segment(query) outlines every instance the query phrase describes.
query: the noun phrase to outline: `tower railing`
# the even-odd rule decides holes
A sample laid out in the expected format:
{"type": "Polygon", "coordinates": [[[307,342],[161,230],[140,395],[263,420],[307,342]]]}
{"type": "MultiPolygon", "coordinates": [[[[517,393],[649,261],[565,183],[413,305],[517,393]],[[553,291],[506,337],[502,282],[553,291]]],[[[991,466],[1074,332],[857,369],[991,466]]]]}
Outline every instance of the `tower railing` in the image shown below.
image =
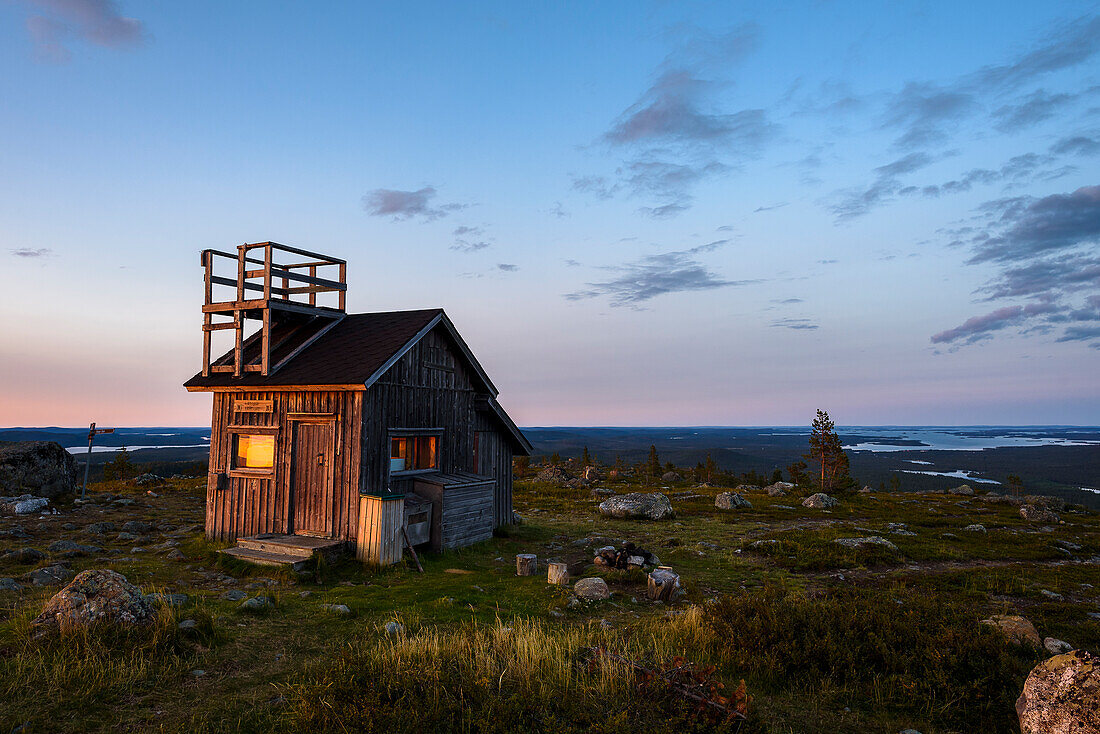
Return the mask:
{"type": "Polygon", "coordinates": [[[236,254],[209,249],[202,252],[201,263],[204,269],[203,342],[203,375],[231,372],[236,378],[248,373],[272,374],[290,359],[342,319],[346,309],[346,261],[274,242],[239,244],[236,254]],[[272,327],[283,317],[279,314],[295,314],[330,321],[314,330],[312,336],[277,364],[272,364],[272,327]],[[236,331],[231,363],[211,363],[212,332],[229,329],[236,331]],[[244,361],[246,319],[262,322],[260,330],[248,338],[248,344],[254,339],[260,340],[259,361],[244,361]],[[236,261],[236,278],[215,274],[215,258],[236,261]],[[337,293],[337,307],[318,305],[318,294],[337,293]],[[214,300],[217,286],[232,288],[234,296],[231,300],[214,300]],[[258,258],[255,250],[263,250],[258,258]]]}

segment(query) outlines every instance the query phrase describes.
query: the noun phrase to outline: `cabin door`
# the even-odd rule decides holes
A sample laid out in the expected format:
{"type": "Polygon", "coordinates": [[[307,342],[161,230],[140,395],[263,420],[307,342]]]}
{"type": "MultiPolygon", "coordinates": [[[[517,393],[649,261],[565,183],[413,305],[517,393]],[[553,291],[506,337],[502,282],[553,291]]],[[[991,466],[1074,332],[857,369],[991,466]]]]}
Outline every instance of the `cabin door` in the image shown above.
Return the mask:
{"type": "Polygon", "coordinates": [[[298,534],[331,537],[333,512],[332,487],[334,448],[334,423],[295,423],[292,463],[291,499],[292,517],[292,532],[298,534]]]}

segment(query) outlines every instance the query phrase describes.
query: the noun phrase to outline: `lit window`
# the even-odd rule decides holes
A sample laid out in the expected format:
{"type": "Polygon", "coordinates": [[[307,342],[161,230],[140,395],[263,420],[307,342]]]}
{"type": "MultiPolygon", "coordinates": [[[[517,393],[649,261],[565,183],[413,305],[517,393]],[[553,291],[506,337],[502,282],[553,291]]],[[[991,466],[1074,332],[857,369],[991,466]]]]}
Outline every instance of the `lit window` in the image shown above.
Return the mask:
{"type": "Polygon", "coordinates": [[[273,469],[275,435],[234,434],[233,468],[244,469],[273,469]]]}
{"type": "Polygon", "coordinates": [[[438,465],[438,436],[407,436],[391,438],[390,465],[390,473],[407,471],[436,469],[438,465]]]}

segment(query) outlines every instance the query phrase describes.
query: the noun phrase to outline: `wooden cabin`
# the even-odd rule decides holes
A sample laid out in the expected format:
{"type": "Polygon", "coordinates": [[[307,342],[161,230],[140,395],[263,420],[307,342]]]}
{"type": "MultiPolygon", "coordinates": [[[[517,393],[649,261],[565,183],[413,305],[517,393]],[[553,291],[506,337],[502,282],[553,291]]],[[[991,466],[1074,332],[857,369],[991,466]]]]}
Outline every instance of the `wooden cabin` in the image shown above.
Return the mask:
{"type": "Polygon", "coordinates": [[[238,542],[233,554],[254,562],[289,562],[307,557],[316,550],[354,546],[360,560],[387,565],[400,559],[404,546],[422,545],[438,551],[490,539],[495,528],[512,522],[512,457],[531,453],[530,444],[496,400],[498,391],[442,309],[350,314],[345,311],[346,263],[342,260],[270,242],[240,245],[235,255],[208,249],[202,253],[205,289],[202,370],[184,384],[188,391],[213,393],[213,400],[205,525],[207,538],[238,542]],[[222,356],[212,358],[212,339],[222,330],[232,332],[232,347],[222,356]]]}

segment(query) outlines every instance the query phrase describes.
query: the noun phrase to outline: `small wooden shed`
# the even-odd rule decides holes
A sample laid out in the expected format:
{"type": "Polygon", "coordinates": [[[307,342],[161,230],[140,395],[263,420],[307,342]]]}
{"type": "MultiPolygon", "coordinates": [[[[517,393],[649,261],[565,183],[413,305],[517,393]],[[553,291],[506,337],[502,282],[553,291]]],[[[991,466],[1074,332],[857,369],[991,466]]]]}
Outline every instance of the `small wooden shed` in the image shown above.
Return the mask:
{"type": "Polygon", "coordinates": [[[302,535],[314,539],[299,546],[315,548],[318,540],[355,546],[362,561],[381,564],[398,561],[411,516],[415,536],[439,550],[490,538],[493,528],[512,522],[512,457],[530,454],[531,446],[497,401],[497,390],[442,309],[350,314],[345,312],[346,264],[342,260],[270,242],[240,245],[236,255],[210,250],[202,252],[205,281],[202,370],[184,384],[187,390],[214,394],[206,511],[206,535],[213,540],[251,540],[236,554],[248,560],[270,560],[302,535]],[[211,358],[213,332],[233,331],[233,347],[221,357],[211,358]],[[217,275],[216,262],[235,264],[235,278],[217,275]],[[322,293],[336,297],[334,305],[319,305],[322,293]],[[230,298],[217,301],[216,292],[229,288],[230,298]]]}

